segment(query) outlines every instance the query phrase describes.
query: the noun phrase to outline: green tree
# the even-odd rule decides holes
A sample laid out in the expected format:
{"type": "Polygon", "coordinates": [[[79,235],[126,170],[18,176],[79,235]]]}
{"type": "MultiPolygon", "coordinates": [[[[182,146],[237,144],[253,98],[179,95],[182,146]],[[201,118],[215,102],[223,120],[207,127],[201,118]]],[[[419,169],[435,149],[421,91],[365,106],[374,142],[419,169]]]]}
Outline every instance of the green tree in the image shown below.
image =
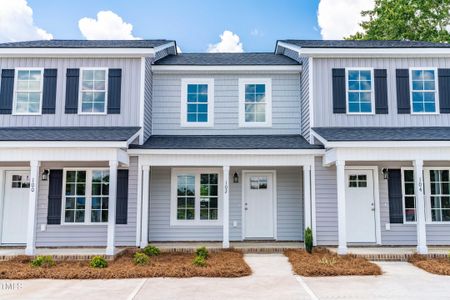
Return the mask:
{"type": "Polygon", "coordinates": [[[450,23],[450,0],[375,0],[375,6],[373,10],[362,11],[361,15],[367,19],[360,24],[363,31],[345,38],[351,40],[407,40],[437,42],[450,42],[450,35],[447,29],[450,23]]]}

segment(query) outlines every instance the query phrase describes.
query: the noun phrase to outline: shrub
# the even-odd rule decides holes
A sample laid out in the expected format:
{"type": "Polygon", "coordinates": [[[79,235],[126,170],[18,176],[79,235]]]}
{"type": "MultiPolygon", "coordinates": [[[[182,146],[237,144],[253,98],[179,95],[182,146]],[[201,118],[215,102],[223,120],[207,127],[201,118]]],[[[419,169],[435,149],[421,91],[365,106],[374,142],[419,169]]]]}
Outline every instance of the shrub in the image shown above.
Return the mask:
{"type": "Polygon", "coordinates": [[[203,259],[207,259],[209,254],[208,253],[208,249],[207,251],[206,247],[200,247],[196,249],[196,253],[195,251],[197,257],[202,257],[203,259]]]}
{"type": "Polygon", "coordinates": [[[48,268],[56,265],[56,264],[51,256],[38,256],[30,262],[33,267],[39,267],[48,268]]]}
{"type": "Polygon", "coordinates": [[[149,245],[145,247],[142,252],[146,254],[148,256],[158,256],[160,253],[160,249],[154,246],[150,245],[149,245]]]}
{"type": "Polygon", "coordinates": [[[202,256],[196,256],[193,261],[193,264],[196,266],[201,267],[205,267],[206,265],[206,259],[202,256]]]}
{"type": "Polygon", "coordinates": [[[306,228],[304,233],[305,249],[307,252],[311,254],[313,249],[313,236],[312,231],[309,227],[307,228],[306,228]]]}
{"type": "Polygon", "coordinates": [[[95,256],[91,259],[90,264],[90,266],[93,268],[106,268],[108,265],[108,263],[104,257],[100,256],[95,256]]]}
{"type": "Polygon", "coordinates": [[[138,252],[136,252],[133,257],[133,263],[136,265],[145,265],[149,263],[150,259],[150,257],[144,253],[138,252]]]}

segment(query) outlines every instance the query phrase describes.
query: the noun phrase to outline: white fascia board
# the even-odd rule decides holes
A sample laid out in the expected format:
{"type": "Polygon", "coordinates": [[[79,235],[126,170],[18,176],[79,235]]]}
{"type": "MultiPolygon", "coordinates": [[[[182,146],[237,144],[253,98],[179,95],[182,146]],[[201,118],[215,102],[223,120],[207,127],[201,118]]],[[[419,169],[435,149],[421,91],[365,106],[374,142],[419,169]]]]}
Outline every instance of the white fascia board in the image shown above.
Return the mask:
{"type": "Polygon", "coordinates": [[[0,57],[153,57],[155,54],[155,48],[0,48],[0,57]]]}
{"type": "Polygon", "coordinates": [[[127,152],[131,155],[154,155],[158,154],[175,155],[323,155],[326,151],[323,149],[244,149],[240,150],[236,149],[129,149],[127,152]]]}
{"type": "Polygon", "coordinates": [[[91,141],[0,141],[0,148],[124,148],[126,149],[128,145],[128,141],[118,142],[113,142],[109,141],[103,142],[95,141],[89,142],[91,141]]]}
{"type": "Polygon", "coordinates": [[[172,42],[167,43],[153,48],[153,49],[155,53],[160,51],[166,49],[166,48],[175,47],[175,42],[172,41],[172,42]]]}
{"type": "Polygon", "coordinates": [[[352,141],[332,142],[328,141],[325,145],[326,148],[413,148],[411,147],[420,148],[448,147],[450,147],[450,141],[352,141]]]}
{"type": "Polygon", "coordinates": [[[153,65],[152,69],[154,73],[190,72],[216,72],[220,73],[243,72],[261,72],[284,73],[300,73],[302,69],[301,65],[258,65],[222,66],[215,65],[213,66],[202,66],[180,65],[153,65]]]}

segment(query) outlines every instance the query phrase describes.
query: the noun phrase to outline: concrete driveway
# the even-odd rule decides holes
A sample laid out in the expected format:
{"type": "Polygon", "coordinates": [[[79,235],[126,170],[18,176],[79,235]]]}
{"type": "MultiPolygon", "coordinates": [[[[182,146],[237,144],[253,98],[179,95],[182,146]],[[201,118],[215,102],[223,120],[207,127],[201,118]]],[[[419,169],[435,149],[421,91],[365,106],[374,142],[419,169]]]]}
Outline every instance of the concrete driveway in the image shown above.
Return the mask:
{"type": "Polygon", "coordinates": [[[429,274],[407,263],[393,262],[380,263],[385,274],[381,276],[335,277],[308,278],[293,275],[286,257],[278,254],[249,254],[244,257],[255,273],[248,277],[228,279],[224,278],[193,278],[185,279],[163,278],[112,280],[42,280],[0,281],[0,299],[142,299],[320,299],[448,299],[450,294],[450,277],[440,276],[429,274]]]}

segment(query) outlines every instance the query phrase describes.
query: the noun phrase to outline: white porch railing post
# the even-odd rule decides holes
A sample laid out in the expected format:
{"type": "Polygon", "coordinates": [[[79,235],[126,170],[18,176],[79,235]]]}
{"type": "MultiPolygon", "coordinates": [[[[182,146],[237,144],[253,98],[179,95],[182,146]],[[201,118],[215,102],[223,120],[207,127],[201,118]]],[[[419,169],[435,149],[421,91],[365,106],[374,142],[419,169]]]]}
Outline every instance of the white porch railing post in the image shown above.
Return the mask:
{"type": "Polygon", "coordinates": [[[38,197],[39,185],[40,174],[39,170],[40,166],[40,161],[30,161],[30,181],[29,204],[28,212],[27,221],[28,219],[27,228],[27,242],[25,251],[26,255],[35,255],[36,250],[35,246],[36,242],[36,214],[38,197]]]}
{"type": "Polygon", "coordinates": [[[141,220],[142,218],[141,232],[140,247],[143,248],[148,245],[149,238],[148,234],[149,226],[149,205],[150,195],[149,197],[150,191],[150,165],[144,165],[143,167],[142,184],[143,188],[142,189],[142,209],[141,216],[142,214],[141,220]]]}
{"type": "Polygon", "coordinates": [[[414,168],[414,177],[416,196],[416,203],[417,207],[416,211],[417,223],[417,252],[420,254],[427,254],[428,252],[427,244],[426,239],[426,226],[425,213],[424,192],[423,169],[423,160],[416,160],[413,162],[414,168]]]}
{"type": "Polygon", "coordinates": [[[223,166],[223,248],[228,248],[230,247],[229,238],[229,173],[230,167],[228,166],[223,166]]]}
{"type": "Polygon", "coordinates": [[[107,238],[107,242],[106,255],[114,255],[115,251],[115,240],[116,218],[117,182],[117,178],[118,160],[110,160],[109,163],[109,191],[108,214],[108,219],[107,238]]]}
{"type": "Polygon", "coordinates": [[[346,188],[345,177],[345,161],[338,160],[336,163],[336,169],[337,191],[337,197],[338,219],[338,248],[337,250],[338,254],[347,254],[346,226],[346,199],[345,192],[346,188]]]}
{"type": "Polygon", "coordinates": [[[309,227],[311,229],[312,225],[311,206],[311,180],[310,182],[311,177],[310,174],[311,170],[311,166],[309,165],[304,165],[303,168],[303,179],[304,201],[304,219],[305,229],[309,227]]]}

